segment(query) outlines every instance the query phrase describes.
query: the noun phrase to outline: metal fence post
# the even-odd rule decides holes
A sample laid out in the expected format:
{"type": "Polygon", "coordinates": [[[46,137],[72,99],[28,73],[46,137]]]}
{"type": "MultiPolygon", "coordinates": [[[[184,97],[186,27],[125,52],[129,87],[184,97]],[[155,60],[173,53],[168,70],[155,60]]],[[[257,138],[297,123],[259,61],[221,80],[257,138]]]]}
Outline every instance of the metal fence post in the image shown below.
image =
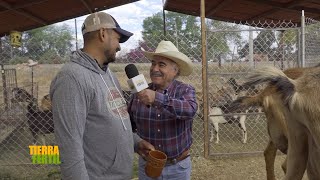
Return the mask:
{"type": "Polygon", "coordinates": [[[304,67],[305,67],[305,21],[304,10],[302,10],[301,23],[301,66],[304,67]]]}
{"type": "Polygon", "coordinates": [[[253,33],[252,28],[253,27],[249,26],[249,60],[251,67],[255,67],[255,64],[253,56],[253,33]]]}
{"type": "Polygon", "coordinates": [[[5,65],[1,64],[1,72],[2,76],[3,88],[3,92],[4,100],[5,108],[6,112],[8,108],[8,102],[9,104],[8,99],[7,89],[6,78],[5,73],[4,66],[5,65]]]}

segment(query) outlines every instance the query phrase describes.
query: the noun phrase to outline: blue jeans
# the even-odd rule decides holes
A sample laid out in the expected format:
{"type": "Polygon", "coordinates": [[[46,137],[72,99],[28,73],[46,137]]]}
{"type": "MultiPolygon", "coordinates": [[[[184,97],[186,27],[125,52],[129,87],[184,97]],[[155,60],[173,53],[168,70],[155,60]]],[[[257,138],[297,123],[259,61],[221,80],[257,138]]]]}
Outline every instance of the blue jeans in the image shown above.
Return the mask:
{"type": "Polygon", "coordinates": [[[139,180],[190,180],[191,172],[191,160],[190,156],[183,160],[176,163],[177,164],[170,165],[166,165],[164,168],[160,177],[154,179],[149,177],[145,174],[145,166],[146,162],[140,155],[139,160],[139,173],[138,171],[139,180]]]}

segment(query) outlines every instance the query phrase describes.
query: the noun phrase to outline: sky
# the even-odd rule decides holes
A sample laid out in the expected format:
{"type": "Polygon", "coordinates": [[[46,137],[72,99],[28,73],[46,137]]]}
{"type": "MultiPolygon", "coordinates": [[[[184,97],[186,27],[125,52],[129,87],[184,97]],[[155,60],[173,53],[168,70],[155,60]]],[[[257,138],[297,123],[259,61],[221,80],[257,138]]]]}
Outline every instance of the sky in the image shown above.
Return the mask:
{"type": "MultiPolygon", "coordinates": [[[[135,34],[127,41],[127,42],[121,45],[122,51],[126,52],[126,49],[130,49],[135,47],[139,39],[141,39],[142,24],[144,19],[162,10],[162,0],[141,0],[136,2],[124,5],[109,9],[104,11],[112,15],[117,21],[122,28],[131,32],[135,34]]],[[[79,41],[78,47],[81,49],[83,40],[82,39],[81,27],[83,22],[88,15],[87,15],[72,19],[57,23],[57,25],[64,24],[68,24],[72,29],[75,34],[75,20],[76,18],[77,35],[78,43],[79,41]]],[[[74,37],[76,37],[75,35],[74,33],[74,37]]]]}

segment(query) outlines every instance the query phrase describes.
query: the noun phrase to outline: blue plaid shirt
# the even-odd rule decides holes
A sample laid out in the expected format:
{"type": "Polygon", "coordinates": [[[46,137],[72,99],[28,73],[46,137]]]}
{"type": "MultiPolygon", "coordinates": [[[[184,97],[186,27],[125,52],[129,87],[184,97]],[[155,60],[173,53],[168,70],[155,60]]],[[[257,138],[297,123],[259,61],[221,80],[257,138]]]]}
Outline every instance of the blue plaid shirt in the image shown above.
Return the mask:
{"type": "MultiPolygon", "coordinates": [[[[129,104],[128,110],[131,119],[137,124],[137,134],[143,139],[154,145],[156,149],[160,150],[166,153],[169,158],[175,158],[179,156],[187,149],[189,149],[192,143],[192,124],[193,118],[196,113],[198,107],[195,95],[195,89],[190,85],[185,84],[176,80],[175,79],[163,93],[156,92],[155,100],[152,106],[148,107],[138,100],[135,94],[133,96],[129,104]]],[[[154,85],[149,83],[149,89],[156,90],[154,85]]]]}

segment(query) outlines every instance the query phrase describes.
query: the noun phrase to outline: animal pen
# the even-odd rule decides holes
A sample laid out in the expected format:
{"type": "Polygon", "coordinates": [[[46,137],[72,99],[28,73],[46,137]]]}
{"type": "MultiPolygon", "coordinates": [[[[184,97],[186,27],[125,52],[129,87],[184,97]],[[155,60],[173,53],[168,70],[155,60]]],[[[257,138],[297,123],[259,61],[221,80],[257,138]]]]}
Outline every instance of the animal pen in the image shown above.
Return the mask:
{"type": "MultiPolygon", "coordinates": [[[[209,154],[208,158],[231,158],[235,156],[241,156],[255,154],[262,154],[268,140],[268,136],[264,114],[254,109],[237,113],[225,111],[221,114],[209,113],[209,117],[205,118],[203,114],[203,108],[222,107],[227,110],[230,99],[246,94],[253,95],[255,91],[248,90],[236,92],[237,88],[243,83],[248,73],[254,68],[269,65],[284,69],[295,67],[301,67],[312,66],[320,62],[320,22],[302,16],[305,20],[301,27],[289,21],[261,22],[246,24],[223,23],[208,27],[206,32],[206,58],[207,68],[202,68],[201,51],[201,38],[193,36],[183,37],[175,33],[154,37],[145,44],[148,50],[154,50],[160,40],[171,40],[179,49],[193,60],[194,67],[192,75],[188,77],[179,77],[179,80],[193,85],[196,89],[200,109],[194,119],[193,128],[193,142],[191,153],[194,162],[198,158],[204,157],[205,151],[209,154]],[[228,123],[218,123],[219,133],[219,143],[214,131],[212,143],[209,140],[211,135],[210,133],[214,128],[210,122],[210,117],[224,117],[228,123]],[[245,116],[245,131],[248,138],[244,144],[242,130],[238,125],[235,116],[245,116]],[[207,84],[207,101],[203,100],[202,87],[203,82],[207,84]],[[220,37],[234,37],[236,34],[240,38],[236,42],[234,38],[227,38],[227,43],[221,42],[226,39],[220,37]],[[207,79],[203,80],[202,75],[203,71],[207,73],[207,79]],[[204,132],[204,127],[208,127],[208,133],[204,132]],[[206,106],[202,102],[209,102],[206,106]],[[262,24],[264,28],[259,28],[262,24]]],[[[26,115],[28,102],[14,101],[13,88],[22,88],[37,101],[37,110],[42,111],[41,100],[48,93],[51,80],[62,66],[64,61],[59,62],[55,64],[40,64],[34,67],[34,80],[35,84],[31,84],[31,69],[24,64],[4,64],[2,71],[0,133],[0,179],[17,179],[21,178],[30,179],[55,179],[59,177],[59,165],[36,165],[32,164],[28,146],[33,145],[33,139],[26,115]]],[[[140,48],[118,58],[120,63],[115,63],[109,66],[117,76],[124,90],[128,90],[124,73],[124,67],[129,63],[136,63],[140,73],[143,73],[145,77],[149,77],[149,63],[142,55],[140,48]]],[[[19,58],[27,61],[28,57],[23,57],[22,48],[11,48],[11,57],[8,52],[1,51],[1,59],[12,59],[19,58]]],[[[55,145],[53,132],[44,135],[46,145],[55,145]]],[[[193,179],[197,179],[197,170],[205,168],[200,164],[194,164],[192,175],[193,179]]],[[[128,47],[137,43],[133,38],[121,46],[128,47]]],[[[2,39],[2,44],[9,44],[7,37],[2,39]]],[[[43,141],[37,140],[36,145],[42,145],[43,141]]],[[[42,59],[33,59],[38,62],[42,59]]],[[[206,173],[211,173],[209,168],[206,173]]],[[[42,118],[50,118],[49,115],[42,118]]],[[[147,78],[148,83],[151,80],[147,78]]]]}

